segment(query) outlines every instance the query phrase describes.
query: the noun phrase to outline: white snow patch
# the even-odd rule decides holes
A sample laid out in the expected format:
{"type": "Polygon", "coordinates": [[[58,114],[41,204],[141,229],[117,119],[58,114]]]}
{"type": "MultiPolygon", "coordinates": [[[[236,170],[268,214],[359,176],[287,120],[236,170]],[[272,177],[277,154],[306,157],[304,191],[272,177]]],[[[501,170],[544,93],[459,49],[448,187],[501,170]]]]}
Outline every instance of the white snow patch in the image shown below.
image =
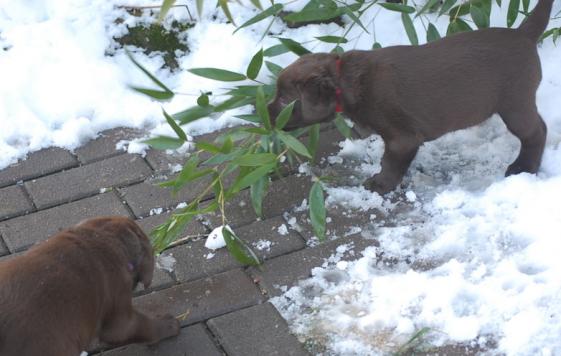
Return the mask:
{"type": "Polygon", "coordinates": [[[219,249],[225,247],[226,245],[223,234],[223,228],[227,228],[231,231],[232,231],[230,227],[226,225],[227,226],[220,226],[212,230],[212,231],[208,236],[205,245],[206,248],[213,250],[219,249]]]}
{"type": "Polygon", "coordinates": [[[283,236],[288,234],[288,229],[286,225],[287,224],[282,224],[277,228],[277,232],[281,235],[283,235],[283,236]]]}
{"type": "Polygon", "coordinates": [[[169,272],[173,272],[174,270],[175,265],[177,261],[176,260],[173,256],[172,254],[162,254],[158,256],[156,260],[157,267],[164,270],[169,272]]]}

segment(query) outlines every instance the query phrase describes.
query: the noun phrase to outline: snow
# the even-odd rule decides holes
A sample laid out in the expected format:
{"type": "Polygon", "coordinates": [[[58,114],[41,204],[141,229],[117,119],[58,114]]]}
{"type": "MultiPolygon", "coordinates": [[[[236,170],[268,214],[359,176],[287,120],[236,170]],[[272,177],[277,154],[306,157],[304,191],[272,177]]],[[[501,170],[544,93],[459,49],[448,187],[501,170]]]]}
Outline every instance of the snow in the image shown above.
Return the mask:
{"type": "MultiPolygon", "coordinates": [[[[212,230],[210,234],[209,234],[205,243],[205,247],[208,249],[214,250],[222,248],[226,246],[226,243],[224,239],[223,232],[223,228],[226,226],[219,226],[212,230]]],[[[227,225],[226,228],[230,229],[227,225]]]]}
{"type": "MultiPolygon", "coordinates": [[[[516,155],[520,145],[496,116],[480,126],[452,133],[422,147],[398,190],[384,198],[359,186],[328,185],[327,206],[338,205],[372,217],[370,226],[349,226],[349,232],[376,239],[381,245],[356,252],[351,245],[344,245],[319,268],[312,269],[312,276],[273,300],[297,337],[319,346],[329,355],[371,355],[393,353],[417,331],[428,326],[427,343],[435,347],[450,344],[476,346],[509,355],[556,355],[561,351],[561,262],[559,258],[561,222],[561,112],[559,106],[561,79],[560,49],[549,40],[539,47],[543,77],[537,96],[537,106],[548,127],[548,140],[538,175],[521,174],[504,179],[504,171],[516,155]]],[[[156,103],[130,90],[127,85],[152,86],[115,45],[111,37],[124,33],[126,24],[154,21],[148,16],[133,18],[116,6],[125,3],[115,0],[78,0],[41,2],[0,0],[0,48],[0,101],[0,169],[41,148],[55,146],[75,149],[106,129],[122,126],[144,129],[150,134],[174,135],[161,116],[162,105],[170,114],[194,105],[201,90],[224,93],[224,84],[192,75],[184,69],[196,67],[217,67],[243,73],[256,50],[279,43],[274,37],[258,42],[267,25],[266,21],[236,32],[216,7],[207,5],[201,18],[184,38],[191,51],[178,58],[180,71],[161,70],[162,56],[133,50],[134,57],[180,95],[166,103],[156,103]],[[127,19],[121,25],[113,22],[120,17],[127,19]]],[[[364,17],[377,19],[366,23],[372,34],[361,34],[358,26],[350,31],[345,49],[368,49],[375,40],[385,46],[408,43],[399,14],[373,6],[364,17]]],[[[344,165],[350,175],[362,180],[379,171],[383,144],[378,136],[342,142],[339,154],[326,160],[330,165],[344,165]]],[[[232,116],[252,111],[247,106],[229,114],[205,118],[183,127],[190,137],[240,123],[232,116]]],[[[314,36],[342,34],[335,23],[289,30],[277,20],[270,32],[305,42],[314,36]]],[[[237,23],[242,23],[257,13],[246,3],[229,2],[237,23]]],[[[225,246],[220,226],[210,234],[205,246],[212,250],[225,246]]],[[[143,154],[147,146],[134,141],[118,143],[120,148],[143,154]]],[[[492,25],[505,25],[506,6],[499,10],[494,3],[492,25]]],[[[296,56],[286,54],[270,59],[283,67],[292,62],[296,56]]],[[[448,18],[428,16],[444,34],[448,18]]],[[[332,49],[328,44],[310,42],[305,45],[316,52],[332,49]]],[[[186,19],[186,12],[172,10],[166,26],[174,19],[186,19]]],[[[424,39],[423,17],[414,21],[420,40],[424,39]]],[[[298,219],[289,216],[288,227],[300,230],[298,219]]],[[[306,1],[287,2],[290,9],[300,9],[306,1]]],[[[554,2],[553,15],[561,10],[561,2],[554,2]]],[[[299,171],[307,175],[312,169],[303,164],[299,171]]],[[[159,4],[159,0],[145,0],[142,5],[159,4]]],[[[308,209],[305,199],[296,211],[308,209]]],[[[194,14],[195,1],[186,1],[194,14]]],[[[258,80],[268,80],[265,69],[258,80]]],[[[276,230],[287,233],[286,224],[276,230]]],[[[549,23],[558,28],[559,20],[549,23]]]]}
{"type": "Polygon", "coordinates": [[[173,256],[172,254],[162,254],[158,256],[156,260],[157,267],[171,273],[172,272],[174,271],[174,267],[177,261],[176,260],[173,256]]]}

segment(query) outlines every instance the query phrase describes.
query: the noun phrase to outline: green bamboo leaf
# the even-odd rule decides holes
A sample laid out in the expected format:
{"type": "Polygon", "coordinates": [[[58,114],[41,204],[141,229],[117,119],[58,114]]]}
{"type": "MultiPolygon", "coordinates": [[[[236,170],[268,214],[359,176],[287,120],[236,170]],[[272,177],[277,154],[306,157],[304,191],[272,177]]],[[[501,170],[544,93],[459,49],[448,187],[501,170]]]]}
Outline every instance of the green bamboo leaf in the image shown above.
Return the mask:
{"type": "Polygon", "coordinates": [[[372,47],[372,49],[377,49],[382,48],[381,44],[377,42],[375,42],[372,47]]]}
{"type": "MultiPolygon", "coordinates": [[[[410,16],[406,13],[401,13],[401,18],[410,42],[413,45],[418,45],[418,39],[417,34],[410,16]]],[[[387,3],[385,4],[389,4],[391,3],[387,3]]]]}
{"type": "Polygon", "coordinates": [[[282,111],[280,112],[275,121],[275,127],[278,129],[283,129],[287,122],[290,120],[295,103],[295,101],[291,102],[291,103],[284,107],[282,111]]]}
{"type": "Polygon", "coordinates": [[[184,141],[187,141],[187,137],[184,131],[167,112],[163,109],[162,110],[164,115],[168,123],[180,139],[184,141]]]}
{"type": "Polygon", "coordinates": [[[262,122],[261,118],[257,115],[253,114],[243,114],[245,115],[241,115],[235,116],[238,118],[249,122],[258,123],[262,123],[262,122]]]}
{"type": "Polygon", "coordinates": [[[181,125],[186,124],[208,116],[214,111],[214,107],[209,105],[203,107],[199,106],[195,106],[187,109],[181,112],[173,114],[172,117],[176,120],[180,122],[181,125]]]}
{"type": "Polygon", "coordinates": [[[309,204],[310,218],[314,232],[321,241],[325,240],[326,224],[326,213],[324,197],[323,189],[320,182],[315,182],[312,187],[309,194],[309,204]]]}
{"type": "Polygon", "coordinates": [[[245,75],[238,73],[226,70],[215,68],[193,68],[188,70],[190,73],[203,77],[219,81],[240,81],[248,79],[245,75]]]}
{"type": "Polygon", "coordinates": [[[435,26],[431,23],[429,23],[427,31],[427,42],[432,42],[437,40],[441,38],[441,37],[438,31],[435,26]]]}
{"type": "Polygon", "coordinates": [[[263,63],[263,49],[260,49],[252,58],[246,72],[247,77],[250,79],[255,79],[260,71],[263,63]]]}
{"type": "Polygon", "coordinates": [[[455,6],[448,11],[448,15],[453,18],[455,18],[467,15],[470,13],[470,9],[471,5],[477,0],[472,0],[464,3],[458,4],[460,5],[455,6]]]}
{"type": "Polygon", "coordinates": [[[485,28],[489,27],[490,20],[488,14],[481,7],[473,5],[471,5],[470,8],[470,13],[471,17],[478,28],[485,28]]]}
{"type": "Polygon", "coordinates": [[[249,97],[238,96],[234,96],[216,105],[213,110],[214,112],[218,113],[233,109],[239,107],[247,105],[252,103],[253,99],[249,97]]]}
{"type": "Polygon", "coordinates": [[[248,151],[245,149],[239,149],[226,154],[222,153],[220,153],[215,155],[202,163],[202,165],[207,166],[213,166],[217,165],[234,160],[235,159],[240,156],[244,155],[248,151]]]}
{"type": "Polygon", "coordinates": [[[280,140],[290,149],[300,155],[308,158],[311,159],[312,157],[310,153],[304,144],[303,144],[297,139],[289,134],[282,131],[276,131],[280,140]]]}
{"type": "Polygon", "coordinates": [[[204,0],[197,0],[196,2],[197,10],[199,17],[199,19],[202,15],[203,7],[204,0]]]}
{"type": "Polygon", "coordinates": [[[275,154],[269,153],[256,153],[252,154],[247,154],[239,157],[232,161],[232,163],[241,166],[260,166],[273,163],[276,161],[277,157],[275,154]]]}
{"type": "Polygon", "coordinates": [[[357,16],[355,15],[350,7],[351,6],[347,6],[345,7],[344,8],[344,13],[351,18],[351,20],[362,28],[365,33],[369,34],[369,32],[357,16]]]}
{"type": "Polygon", "coordinates": [[[249,173],[243,176],[241,176],[237,179],[229,190],[229,194],[232,194],[238,192],[243,189],[250,186],[256,182],[263,177],[268,176],[268,173],[276,167],[276,162],[270,164],[264,165],[253,170],[249,173]]]}
{"type": "Polygon", "coordinates": [[[403,13],[410,14],[415,12],[415,8],[413,7],[402,4],[396,3],[379,3],[377,4],[388,10],[399,12],[403,13]]]}
{"type": "Polygon", "coordinates": [[[308,49],[304,48],[301,44],[291,39],[285,38],[277,38],[282,44],[292,52],[300,56],[311,53],[308,49]]]}
{"type": "MultiPolygon", "coordinates": [[[[138,62],[135,60],[131,53],[127,50],[125,50],[125,52],[128,57],[133,63],[133,64],[138,68],[147,76],[152,80],[152,82],[162,89],[162,91],[173,94],[173,92],[145,68],[138,62]]],[[[145,89],[148,90],[150,89],[145,89]]]]}
{"type": "Polygon", "coordinates": [[[529,11],[529,6],[530,0],[522,0],[522,2],[523,12],[527,14],[529,11]]]}
{"type": "Polygon", "coordinates": [[[457,1],[458,0],[445,0],[439,12],[438,16],[441,16],[448,11],[454,6],[457,1]]]}
{"type": "Polygon", "coordinates": [[[221,149],[217,146],[207,142],[197,142],[196,141],[195,146],[197,150],[202,150],[210,153],[215,154],[221,153],[221,149]]]}
{"type": "Polygon", "coordinates": [[[260,87],[257,89],[256,102],[256,109],[257,113],[261,119],[264,126],[267,130],[271,130],[272,128],[267,106],[266,100],[264,94],[263,89],[264,88],[260,87]]]}
{"type": "Polygon", "coordinates": [[[160,22],[164,19],[166,15],[174,4],[175,2],[175,0],[163,0],[163,2],[160,8],[160,12],[157,21],[160,22]]]}
{"type": "Polygon", "coordinates": [[[352,138],[352,131],[350,127],[349,127],[340,113],[337,113],[336,117],[334,121],[336,127],[341,134],[346,138],[352,138]]]}
{"type": "Polygon", "coordinates": [[[261,4],[259,0],[250,0],[253,5],[257,8],[261,10],[262,10],[262,8],[261,4]]]}
{"type": "Polygon", "coordinates": [[[518,11],[520,7],[520,0],[510,0],[507,13],[507,25],[509,28],[512,27],[517,18],[519,12],[518,11]]]}
{"type": "Polygon", "coordinates": [[[282,67],[276,64],[269,61],[265,61],[265,64],[269,71],[276,77],[278,77],[278,76],[283,69],[282,67]]]}
{"type": "Polygon", "coordinates": [[[312,159],[315,159],[319,142],[320,130],[320,124],[315,124],[311,126],[309,135],[307,148],[310,153],[312,157],[312,159]]]}
{"type": "Polygon", "coordinates": [[[236,26],[235,21],[234,21],[229,8],[228,4],[228,0],[218,0],[218,2],[224,13],[230,22],[235,26],[236,26]]]}
{"type": "Polygon", "coordinates": [[[172,149],[176,149],[182,146],[184,142],[183,140],[177,138],[165,136],[158,136],[151,138],[141,142],[147,144],[155,149],[161,150],[172,149]]]}
{"type": "Polygon", "coordinates": [[[424,13],[428,10],[434,7],[440,0],[430,0],[425,3],[425,4],[421,9],[421,10],[416,13],[415,18],[416,18],[424,13]]]}
{"type": "Polygon", "coordinates": [[[269,180],[268,176],[263,176],[258,180],[250,186],[250,196],[253,208],[257,216],[262,218],[263,216],[262,209],[262,205],[263,199],[268,188],[269,180]]]}
{"type": "Polygon", "coordinates": [[[129,88],[140,93],[148,96],[156,100],[161,101],[165,101],[169,100],[174,97],[174,93],[173,92],[163,91],[153,89],[137,87],[135,86],[129,86],[129,88]]]}
{"type": "Polygon", "coordinates": [[[287,48],[281,43],[270,47],[266,49],[263,53],[264,57],[274,57],[288,52],[291,51],[287,48]]]}
{"type": "Polygon", "coordinates": [[[472,31],[472,29],[466,22],[459,18],[456,18],[454,21],[450,22],[450,23],[447,30],[447,35],[449,35],[461,32],[467,32],[472,31]]]}
{"type": "Polygon", "coordinates": [[[265,19],[270,16],[276,16],[283,9],[283,5],[281,4],[274,4],[274,5],[263,11],[238,27],[234,32],[235,33],[239,30],[243,28],[251,25],[261,21],[265,19]]]}
{"type": "Polygon", "coordinates": [[[249,265],[256,266],[260,264],[259,259],[249,246],[242,241],[228,226],[223,226],[222,233],[228,250],[233,257],[239,262],[243,265],[249,265]]]}
{"type": "Polygon", "coordinates": [[[197,104],[200,106],[205,107],[209,105],[209,98],[208,94],[204,93],[200,95],[197,100],[197,104]]]}
{"type": "Polygon", "coordinates": [[[348,41],[346,38],[338,36],[319,36],[315,38],[323,42],[328,43],[333,43],[338,44],[343,43],[347,43],[348,41]]]}

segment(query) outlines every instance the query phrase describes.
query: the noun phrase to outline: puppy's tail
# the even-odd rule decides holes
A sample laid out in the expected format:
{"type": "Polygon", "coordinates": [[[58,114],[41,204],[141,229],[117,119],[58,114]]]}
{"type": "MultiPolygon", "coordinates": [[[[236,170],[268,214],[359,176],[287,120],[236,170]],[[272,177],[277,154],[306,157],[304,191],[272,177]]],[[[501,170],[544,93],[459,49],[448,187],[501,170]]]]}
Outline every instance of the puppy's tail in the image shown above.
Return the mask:
{"type": "Polygon", "coordinates": [[[530,15],[526,19],[519,27],[518,29],[524,36],[529,38],[536,42],[546,29],[549,19],[552,7],[553,0],[538,0],[538,3],[535,7],[530,15]]]}

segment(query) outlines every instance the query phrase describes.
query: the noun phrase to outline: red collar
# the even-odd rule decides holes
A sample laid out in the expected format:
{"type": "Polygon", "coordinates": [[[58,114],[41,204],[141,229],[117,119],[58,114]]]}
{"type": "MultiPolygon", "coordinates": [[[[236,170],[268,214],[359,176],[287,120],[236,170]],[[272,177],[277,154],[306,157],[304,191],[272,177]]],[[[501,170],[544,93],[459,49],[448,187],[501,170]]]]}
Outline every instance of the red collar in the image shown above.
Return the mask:
{"type": "MultiPolygon", "coordinates": [[[[338,85],[335,90],[336,98],[336,105],[335,112],[337,113],[341,113],[343,112],[342,101],[342,91],[341,89],[338,85]]],[[[337,79],[341,78],[340,77],[341,69],[341,60],[339,57],[336,61],[336,71],[337,79]]]]}

